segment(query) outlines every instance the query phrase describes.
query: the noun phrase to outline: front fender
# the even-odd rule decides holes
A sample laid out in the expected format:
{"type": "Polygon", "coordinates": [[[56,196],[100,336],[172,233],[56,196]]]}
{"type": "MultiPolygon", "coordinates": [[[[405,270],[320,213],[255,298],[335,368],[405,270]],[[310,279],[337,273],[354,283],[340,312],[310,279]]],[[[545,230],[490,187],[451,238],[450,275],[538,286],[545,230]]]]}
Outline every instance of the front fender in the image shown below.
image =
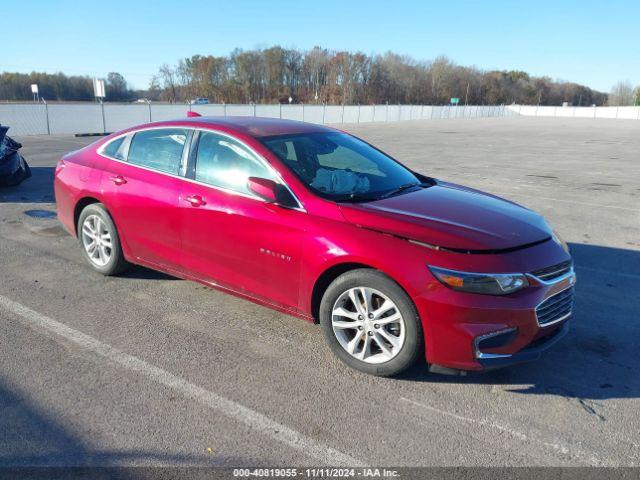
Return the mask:
{"type": "Polygon", "coordinates": [[[314,287],[327,271],[339,265],[354,264],[376,269],[384,273],[396,282],[412,298],[423,292],[427,285],[429,277],[426,259],[422,262],[420,258],[425,256],[424,248],[415,246],[405,240],[385,234],[338,222],[334,222],[339,225],[323,226],[331,229],[333,234],[330,240],[320,233],[323,227],[318,227],[317,237],[310,231],[310,237],[305,246],[304,259],[301,275],[301,284],[299,308],[310,316],[313,312],[313,297],[314,287]]]}

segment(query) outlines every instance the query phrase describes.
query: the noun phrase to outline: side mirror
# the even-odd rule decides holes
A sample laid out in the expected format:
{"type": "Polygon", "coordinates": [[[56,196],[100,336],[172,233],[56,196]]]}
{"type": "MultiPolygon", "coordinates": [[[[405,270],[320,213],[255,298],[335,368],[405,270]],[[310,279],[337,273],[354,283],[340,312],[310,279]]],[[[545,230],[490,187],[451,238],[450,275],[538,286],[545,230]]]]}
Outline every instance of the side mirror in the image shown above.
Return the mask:
{"type": "Polygon", "coordinates": [[[256,177],[249,177],[247,181],[247,188],[253,193],[257,195],[267,201],[274,204],[277,200],[278,184],[272,180],[256,177]]]}
{"type": "Polygon", "coordinates": [[[266,201],[277,205],[284,208],[295,208],[299,207],[299,203],[286,186],[279,184],[272,180],[258,177],[249,177],[247,181],[247,189],[266,201]]]}

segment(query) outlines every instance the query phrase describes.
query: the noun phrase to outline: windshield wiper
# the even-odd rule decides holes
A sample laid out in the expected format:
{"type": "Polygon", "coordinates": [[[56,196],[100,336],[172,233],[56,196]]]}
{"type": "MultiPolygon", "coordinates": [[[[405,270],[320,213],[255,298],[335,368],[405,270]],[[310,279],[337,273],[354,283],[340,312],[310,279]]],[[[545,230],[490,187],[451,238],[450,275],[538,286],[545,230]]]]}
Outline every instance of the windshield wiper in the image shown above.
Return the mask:
{"type": "Polygon", "coordinates": [[[396,195],[408,189],[415,187],[429,187],[433,185],[429,183],[419,182],[415,182],[411,183],[404,184],[378,197],[380,199],[384,199],[394,195],[396,195]]]}
{"type": "Polygon", "coordinates": [[[402,185],[384,194],[380,195],[375,195],[353,192],[355,193],[348,194],[347,198],[340,201],[357,202],[367,202],[381,200],[400,193],[408,189],[415,187],[427,188],[434,185],[432,183],[422,182],[415,182],[402,185]]]}
{"type": "Polygon", "coordinates": [[[370,195],[367,195],[359,193],[352,193],[348,195],[348,201],[355,202],[363,202],[374,201],[378,199],[378,197],[370,195]]]}

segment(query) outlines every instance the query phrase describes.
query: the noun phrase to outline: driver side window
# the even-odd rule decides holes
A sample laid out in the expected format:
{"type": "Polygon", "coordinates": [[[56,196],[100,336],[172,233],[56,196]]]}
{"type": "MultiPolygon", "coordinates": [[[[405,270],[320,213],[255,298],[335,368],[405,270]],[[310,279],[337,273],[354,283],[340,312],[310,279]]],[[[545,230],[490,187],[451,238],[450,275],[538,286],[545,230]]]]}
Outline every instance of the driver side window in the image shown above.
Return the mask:
{"type": "Polygon", "coordinates": [[[201,132],[198,144],[195,169],[195,180],[200,182],[254,196],[247,188],[247,181],[250,176],[276,180],[274,174],[253,154],[239,143],[225,136],[210,132],[201,132]]]}

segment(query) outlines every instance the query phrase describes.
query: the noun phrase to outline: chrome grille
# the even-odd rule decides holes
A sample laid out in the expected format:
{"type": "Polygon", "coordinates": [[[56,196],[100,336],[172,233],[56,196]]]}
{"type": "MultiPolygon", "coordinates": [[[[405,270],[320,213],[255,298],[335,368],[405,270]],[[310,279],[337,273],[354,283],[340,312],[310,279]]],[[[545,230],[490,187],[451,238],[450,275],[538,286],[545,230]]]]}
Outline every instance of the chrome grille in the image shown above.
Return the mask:
{"type": "Polygon", "coordinates": [[[531,272],[531,276],[532,275],[544,281],[548,281],[562,276],[569,272],[572,267],[572,261],[570,260],[548,267],[531,272]]]}
{"type": "Polygon", "coordinates": [[[540,326],[545,326],[556,322],[568,317],[571,314],[573,306],[574,288],[570,287],[557,294],[554,295],[548,298],[539,305],[536,309],[536,316],[540,326]]]}

